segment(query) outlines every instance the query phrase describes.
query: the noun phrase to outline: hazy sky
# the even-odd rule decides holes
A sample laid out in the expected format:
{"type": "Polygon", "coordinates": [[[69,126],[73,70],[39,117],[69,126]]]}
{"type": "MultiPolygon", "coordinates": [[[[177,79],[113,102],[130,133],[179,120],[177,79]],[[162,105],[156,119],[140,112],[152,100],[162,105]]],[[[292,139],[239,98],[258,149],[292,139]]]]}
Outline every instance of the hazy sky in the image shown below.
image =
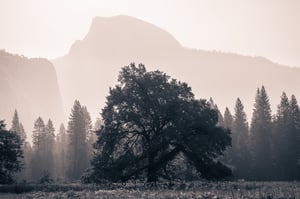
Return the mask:
{"type": "Polygon", "coordinates": [[[168,31],[185,47],[230,52],[254,56],[264,56],[276,62],[293,66],[300,66],[300,1],[296,0],[191,0],[151,0],[147,1],[137,0],[104,1],[99,0],[0,0],[0,49],[5,49],[10,52],[32,57],[40,57],[55,58],[66,54],[74,41],[83,38],[87,32],[94,16],[129,15],[152,23],[168,31]]]}

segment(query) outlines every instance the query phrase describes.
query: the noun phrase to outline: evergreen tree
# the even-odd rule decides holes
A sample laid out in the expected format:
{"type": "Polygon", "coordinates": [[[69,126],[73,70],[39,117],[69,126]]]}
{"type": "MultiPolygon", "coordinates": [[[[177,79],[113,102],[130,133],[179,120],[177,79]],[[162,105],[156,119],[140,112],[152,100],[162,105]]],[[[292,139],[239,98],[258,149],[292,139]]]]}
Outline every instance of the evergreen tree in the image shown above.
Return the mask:
{"type": "Polygon", "coordinates": [[[82,106],[83,118],[84,116],[85,124],[85,130],[87,146],[87,150],[88,164],[88,168],[90,165],[90,161],[91,161],[94,154],[93,144],[96,142],[96,135],[94,131],[93,130],[92,131],[93,127],[90,115],[86,107],[87,106],[82,106]]]}
{"type": "Polygon", "coordinates": [[[299,147],[300,139],[300,109],[297,101],[295,96],[293,95],[292,95],[289,103],[290,107],[291,127],[291,131],[292,139],[291,144],[293,149],[293,157],[294,165],[292,169],[289,171],[291,171],[289,175],[293,175],[294,177],[294,179],[300,180],[300,155],[300,145],[299,147]],[[296,161],[296,165],[295,163],[296,161]]]}
{"type": "Polygon", "coordinates": [[[286,171],[287,173],[285,166],[287,160],[286,159],[288,156],[289,151],[287,151],[289,142],[288,144],[288,139],[290,131],[290,125],[291,119],[290,121],[289,101],[287,95],[283,92],[280,103],[278,107],[277,113],[274,120],[273,135],[273,141],[274,145],[273,149],[274,166],[275,171],[274,172],[277,179],[275,180],[283,180],[286,176],[286,171]]]}
{"type": "Polygon", "coordinates": [[[19,174],[18,178],[21,180],[30,180],[31,166],[32,150],[31,145],[27,140],[27,138],[25,130],[22,123],[21,122],[19,123],[20,131],[19,135],[21,136],[22,148],[24,156],[22,160],[23,168],[21,172],[19,174]]]}
{"type": "Polygon", "coordinates": [[[15,132],[19,135],[22,142],[23,145],[23,141],[24,142],[26,138],[26,134],[22,125],[19,120],[19,118],[17,110],[16,109],[13,116],[12,125],[10,131],[14,131],[15,132]]]}
{"type": "Polygon", "coordinates": [[[292,95],[290,101],[290,106],[291,120],[291,124],[295,130],[299,130],[300,128],[300,109],[296,98],[295,95],[292,95]]]}
{"type": "Polygon", "coordinates": [[[23,156],[23,152],[21,147],[21,143],[20,136],[14,131],[7,131],[3,120],[0,120],[0,184],[6,184],[13,183],[14,181],[14,174],[21,171],[22,165],[22,164],[20,160],[23,156]]]}
{"type": "MultiPolygon", "coordinates": [[[[233,121],[233,117],[231,113],[228,108],[227,106],[225,109],[223,122],[222,127],[231,131],[232,129],[233,121]]],[[[234,164],[233,163],[232,161],[233,159],[233,153],[232,149],[233,145],[232,144],[234,143],[231,143],[231,147],[228,147],[226,151],[225,150],[224,161],[225,162],[230,165],[234,164]]],[[[232,138],[232,133],[231,136],[232,138]]]]}
{"type": "Polygon", "coordinates": [[[216,105],[211,97],[209,100],[209,103],[210,107],[216,111],[218,115],[218,121],[217,126],[223,127],[224,125],[224,120],[222,114],[219,109],[217,105],[217,103],[216,105]]]}
{"type": "Polygon", "coordinates": [[[25,130],[22,123],[20,121],[19,125],[20,131],[19,130],[19,135],[21,139],[21,142],[22,140],[24,144],[25,144],[27,137],[25,130]]]}
{"type": "Polygon", "coordinates": [[[53,176],[53,165],[54,167],[53,159],[53,155],[54,133],[54,128],[51,120],[48,121],[47,125],[45,125],[43,119],[39,116],[34,125],[34,130],[32,135],[33,145],[32,169],[32,177],[35,181],[39,179],[45,175],[53,176]]]}
{"type": "Polygon", "coordinates": [[[298,168],[297,164],[298,156],[299,130],[297,127],[297,116],[299,108],[296,99],[293,95],[291,101],[289,101],[287,96],[284,92],[281,97],[281,101],[279,105],[274,124],[274,153],[275,165],[277,180],[295,180],[297,177],[297,172],[298,168]]]}
{"type": "Polygon", "coordinates": [[[232,129],[232,162],[236,168],[235,175],[236,177],[241,178],[249,178],[250,173],[249,172],[249,165],[251,161],[251,159],[249,149],[249,130],[246,113],[245,113],[243,104],[239,98],[237,98],[235,106],[235,111],[233,124],[232,129]]]}
{"type": "Polygon", "coordinates": [[[45,131],[45,125],[43,119],[41,117],[37,117],[39,118],[35,121],[34,126],[34,130],[32,135],[32,139],[33,145],[35,151],[39,151],[42,147],[42,143],[43,139],[42,139],[44,135],[45,131]]]}
{"type": "Polygon", "coordinates": [[[262,88],[257,90],[253,112],[251,124],[251,146],[253,154],[253,171],[256,176],[256,180],[268,180],[272,178],[272,164],[271,141],[271,137],[272,121],[270,103],[269,98],[263,85],[262,88]]]}
{"type": "Polygon", "coordinates": [[[33,148],[32,161],[31,165],[32,165],[31,169],[32,169],[31,175],[33,180],[38,180],[45,172],[49,172],[48,171],[44,169],[47,168],[47,164],[44,160],[48,157],[45,157],[46,145],[45,141],[46,141],[45,129],[46,127],[44,121],[41,117],[38,117],[34,124],[34,129],[32,133],[32,140],[33,148]]]}
{"type": "Polygon", "coordinates": [[[86,108],[82,107],[79,101],[75,99],[74,105],[71,112],[68,125],[68,138],[69,142],[68,153],[69,161],[68,172],[68,176],[69,180],[73,181],[74,180],[78,180],[86,169],[87,169],[89,165],[88,150],[88,144],[87,140],[88,132],[87,132],[90,127],[86,126],[91,122],[88,121],[86,108]]]}
{"type": "Polygon", "coordinates": [[[30,171],[29,172],[30,162],[30,151],[26,150],[28,149],[28,144],[29,144],[26,140],[26,133],[21,122],[19,120],[19,116],[17,110],[15,110],[12,121],[12,123],[10,131],[15,132],[20,138],[21,148],[23,152],[23,156],[20,160],[23,167],[21,171],[22,172],[19,172],[17,176],[17,180],[28,180],[30,171]]]}
{"type": "Polygon", "coordinates": [[[51,119],[49,119],[46,126],[45,127],[45,148],[45,154],[44,154],[47,158],[45,161],[47,162],[47,166],[45,169],[50,176],[54,176],[54,153],[53,155],[54,151],[55,135],[55,133],[54,135],[55,129],[53,123],[51,119]]]}
{"type": "Polygon", "coordinates": [[[66,180],[67,161],[68,142],[67,136],[67,132],[65,128],[64,124],[61,124],[59,130],[59,131],[56,137],[56,156],[56,178],[61,182],[66,180]]]}
{"type": "Polygon", "coordinates": [[[23,168],[24,167],[22,171],[24,172],[24,178],[26,181],[31,180],[31,170],[32,164],[31,166],[32,160],[32,148],[31,144],[27,141],[26,140],[23,146],[24,152],[24,164],[23,168]]]}
{"type": "Polygon", "coordinates": [[[224,120],[223,127],[228,129],[232,130],[233,124],[233,117],[229,109],[228,108],[227,106],[224,113],[224,120]]]}
{"type": "Polygon", "coordinates": [[[45,125],[43,119],[40,117],[38,117],[34,124],[34,130],[32,134],[33,152],[32,161],[31,166],[32,164],[32,171],[31,175],[33,180],[37,180],[42,174],[43,170],[43,151],[44,147],[43,138],[45,131],[45,125]]]}

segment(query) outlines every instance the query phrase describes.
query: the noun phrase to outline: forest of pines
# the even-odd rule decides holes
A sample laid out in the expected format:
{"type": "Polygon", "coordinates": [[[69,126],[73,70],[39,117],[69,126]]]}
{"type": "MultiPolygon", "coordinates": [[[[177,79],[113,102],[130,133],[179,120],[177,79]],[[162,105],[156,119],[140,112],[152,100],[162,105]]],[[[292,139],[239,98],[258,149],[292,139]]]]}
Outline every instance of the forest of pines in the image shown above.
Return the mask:
{"type": "Polygon", "coordinates": [[[233,112],[226,108],[223,115],[213,99],[205,100],[195,99],[190,87],[185,83],[180,82],[159,71],[147,72],[145,66],[132,64],[122,68],[119,77],[119,83],[115,88],[111,88],[107,100],[106,107],[102,110],[101,117],[93,124],[89,113],[86,107],[76,100],[70,114],[67,126],[54,127],[50,118],[46,121],[40,117],[33,121],[32,142],[26,137],[26,133],[20,120],[17,110],[13,114],[12,124],[8,128],[3,120],[0,121],[0,184],[19,182],[48,183],[55,182],[94,182],[111,181],[116,182],[132,180],[153,181],[165,180],[236,179],[267,181],[271,180],[282,181],[300,180],[300,110],[295,96],[288,97],[283,91],[275,114],[272,114],[266,88],[262,87],[257,89],[251,121],[247,119],[242,100],[237,98],[233,112]]]}

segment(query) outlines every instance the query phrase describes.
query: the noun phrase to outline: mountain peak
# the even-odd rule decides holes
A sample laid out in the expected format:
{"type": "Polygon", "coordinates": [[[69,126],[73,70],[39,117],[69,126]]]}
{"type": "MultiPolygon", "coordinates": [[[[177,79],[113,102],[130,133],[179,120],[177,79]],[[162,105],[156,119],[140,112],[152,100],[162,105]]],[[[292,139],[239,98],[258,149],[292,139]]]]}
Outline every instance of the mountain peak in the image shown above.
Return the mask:
{"type": "Polygon", "coordinates": [[[116,84],[116,78],[121,67],[132,62],[145,64],[148,70],[160,70],[175,78],[188,83],[193,89],[196,96],[203,98],[207,98],[212,97],[221,109],[227,106],[233,105],[237,96],[241,99],[245,105],[245,109],[247,113],[251,114],[255,89],[263,85],[267,88],[270,99],[276,101],[283,90],[288,93],[299,94],[300,76],[300,69],[293,69],[273,63],[261,57],[251,57],[228,53],[190,49],[183,48],[172,35],[158,27],[150,23],[132,17],[121,15],[122,16],[104,17],[95,17],[89,31],[84,39],[76,42],[73,46],[69,54],[62,58],[55,61],[59,79],[65,101],[68,103],[68,107],[72,106],[73,100],[78,99],[92,110],[99,110],[105,103],[105,97],[108,92],[108,88],[116,84]],[[88,77],[82,81],[83,77],[88,77]]]}
{"type": "Polygon", "coordinates": [[[72,47],[70,53],[77,55],[83,53],[83,49],[89,49],[86,53],[99,55],[120,54],[124,54],[124,52],[130,52],[137,55],[141,53],[158,53],[163,54],[171,50],[178,50],[182,49],[180,43],[170,34],[164,30],[152,24],[130,16],[122,15],[107,17],[95,17],[92,22],[91,26],[88,33],[83,40],[77,41],[72,47]]]}

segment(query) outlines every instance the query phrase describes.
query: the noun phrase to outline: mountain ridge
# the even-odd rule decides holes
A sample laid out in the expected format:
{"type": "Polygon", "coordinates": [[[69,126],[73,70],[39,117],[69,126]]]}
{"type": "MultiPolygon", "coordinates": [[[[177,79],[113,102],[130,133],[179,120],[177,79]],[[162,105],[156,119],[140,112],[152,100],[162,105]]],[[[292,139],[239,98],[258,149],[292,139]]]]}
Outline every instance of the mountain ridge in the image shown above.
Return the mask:
{"type": "Polygon", "coordinates": [[[270,97],[273,111],[275,111],[276,105],[279,101],[282,90],[300,97],[300,80],[298,80],[300,75],[300,69],[275,63],[268,59],[260,56],[255,57],[223,52],[198,50],[183,47],[170,33],[154,25],[132,17],[124,16],[117,17],[94,18],[93,22],[86,36],[81,40],[73,44],[68,54],[62,57],[52,61],[57,70],[61,88],[64,94],[64,100],[69,108],[75,98],[79,100],[94,112],[96,109],[99,113],[105,102],[105,97],[108,93],[108,88],[115,85],[118,74],[122,66],[130,64],[132,62],[145,64],[148,70],[161,70],[171,76],[181,81],[187,82],[192,88],[197,97],[206,98],[212,97],[216,103],[220,106],[222,111],[228,106],[232,110],[237,97],[240,97],[246,107],[249,118],[253,107],[256,89],[264,84],[270,97]],[[76,83],[83,76],[87,77],[87,82],[76,83]],[[83,88],[75,91],[74,88],[83,88]]]}

